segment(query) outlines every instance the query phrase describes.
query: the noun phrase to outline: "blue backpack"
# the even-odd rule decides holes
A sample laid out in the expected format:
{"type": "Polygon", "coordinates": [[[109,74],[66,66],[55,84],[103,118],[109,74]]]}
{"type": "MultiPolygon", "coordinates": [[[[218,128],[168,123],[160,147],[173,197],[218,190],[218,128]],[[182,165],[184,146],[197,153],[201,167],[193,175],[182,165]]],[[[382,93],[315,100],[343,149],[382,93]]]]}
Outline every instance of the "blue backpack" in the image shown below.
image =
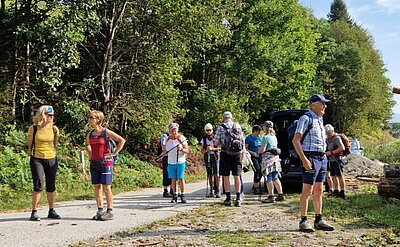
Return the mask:
{"type": "MultiPolygon", "coordinates": [[[[110,153],[115,152],[117,145],[115,141],[111,139],[107,138],[106,128],[104,128],[102,132],[102,135],[106,144],[108,145],[109,151],[110,153]]],[[[119,154],[116,155],[112,157],[113,161],[113,165],[114,164],[117,162],[119,154]]],[[[90,136],[92,136],[93,130],[90,132],[90,136]]]]}
{"type": "MultiPolygon", "coordinates": [[[[290,155],[296,158],[299,158],[299,156],[296,151],[292,142],[297,128],[298,122],[300,120],[296,120],[287,128],[288,138],[288,147],[290,155]]],[[[302,144],[303,143],[306,136],[312,128],[313,126],[313,120],[311,114],[307,113],[303,114],[309,117],[309,123],[307,128],[302,136],[300,143],[302,144]]]]}

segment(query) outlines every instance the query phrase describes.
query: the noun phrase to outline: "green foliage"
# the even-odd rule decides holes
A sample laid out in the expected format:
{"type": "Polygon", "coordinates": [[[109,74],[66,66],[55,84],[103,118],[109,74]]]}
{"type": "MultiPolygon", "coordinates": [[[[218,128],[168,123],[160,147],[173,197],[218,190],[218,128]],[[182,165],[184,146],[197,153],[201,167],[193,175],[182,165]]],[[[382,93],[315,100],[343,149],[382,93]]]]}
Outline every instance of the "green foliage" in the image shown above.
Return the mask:
{"type": "Polygon", "coordinates": [[[89,129],[87,124],[86,119],[88,112],[88,107],[83,103],[76,100],[70,101],[66,100],[61,103],[60,111],[57,115],[57,120],[56,124],[61,126],[65,129],[75,145],[81,145],[84,143],[86,135],[89,131],[89,129]]]}
{"type": "Polygon", "coordinates": [[[342,0],[334,0],[331,5],[330,9],[330,13],[328,14],[328,18],[330,22],[340,21],[344,21],[348,23],[349,24],[353,24],[354,22],[348,12],[347,7],[344,1],[342,0]]]}

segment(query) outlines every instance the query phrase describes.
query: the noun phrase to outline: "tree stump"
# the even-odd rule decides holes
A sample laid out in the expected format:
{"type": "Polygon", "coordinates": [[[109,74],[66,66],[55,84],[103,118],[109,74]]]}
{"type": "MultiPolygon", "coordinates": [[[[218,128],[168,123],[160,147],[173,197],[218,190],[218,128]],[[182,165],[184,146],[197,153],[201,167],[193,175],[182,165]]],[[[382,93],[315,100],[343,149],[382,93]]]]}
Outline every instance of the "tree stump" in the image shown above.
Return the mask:
{"type": "Polygon", "coordinates": [[[385,177],[381,178],[379,182],[377,187],[378,189],[378,194],[386,198],[395,198],[400,199],[400,165],[385,165],[384,167],[384,171],[385,177]]]}

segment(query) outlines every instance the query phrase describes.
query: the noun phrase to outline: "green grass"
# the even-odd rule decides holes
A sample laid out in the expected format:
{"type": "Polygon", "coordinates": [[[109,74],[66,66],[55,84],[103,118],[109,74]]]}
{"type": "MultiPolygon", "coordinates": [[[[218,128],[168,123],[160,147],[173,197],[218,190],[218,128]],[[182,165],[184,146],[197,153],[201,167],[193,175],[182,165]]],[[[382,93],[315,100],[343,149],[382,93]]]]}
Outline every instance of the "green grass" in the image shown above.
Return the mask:
{"type": "Polygon", "coordinates": [[[283,238],[283,236],[274,235],[270,233],[260,234],[254,234],[241,230],[232,232],[222,231],[215,232],[211,234],[209,242],[216,245],[221,246],[227,247],[236,246],[250,246],[255,247],[262,246],[266,246],[283,238]]]}

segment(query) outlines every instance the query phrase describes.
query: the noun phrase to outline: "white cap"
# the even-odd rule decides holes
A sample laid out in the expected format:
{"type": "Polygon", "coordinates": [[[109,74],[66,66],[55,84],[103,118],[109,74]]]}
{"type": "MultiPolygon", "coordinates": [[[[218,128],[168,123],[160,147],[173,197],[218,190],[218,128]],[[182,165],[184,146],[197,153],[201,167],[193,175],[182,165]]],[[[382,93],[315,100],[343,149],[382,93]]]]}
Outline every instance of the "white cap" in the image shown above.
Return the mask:
{"type": "Polygon", "coordinates": [[[204,127],[204,131],[205,130],[211,129],[212,131],[213,127],[211,123],[207,123],[204,127]]]}

